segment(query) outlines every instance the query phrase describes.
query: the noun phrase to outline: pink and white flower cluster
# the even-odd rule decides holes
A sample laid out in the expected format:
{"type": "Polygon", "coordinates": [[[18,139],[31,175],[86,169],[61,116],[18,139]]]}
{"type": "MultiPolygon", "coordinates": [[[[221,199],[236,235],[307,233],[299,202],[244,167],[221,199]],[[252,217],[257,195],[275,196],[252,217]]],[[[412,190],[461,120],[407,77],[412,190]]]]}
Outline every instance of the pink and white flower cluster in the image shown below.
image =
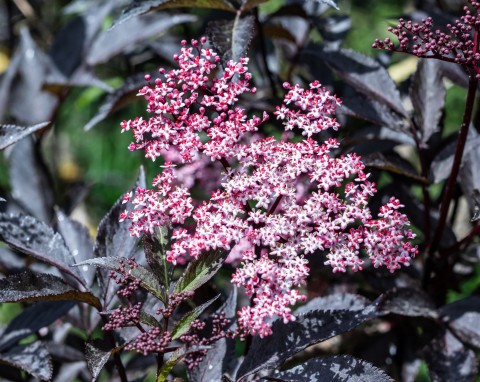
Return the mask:
{"type": "Polygon", "coordinates": [[[294,320],[290,306],[305,299],[296,289],[305,283],[309,270],[305,254],[324,252],[334,272],[359,271],[363,266],[362,252],[370,257],[375,267],[384,266],[393,272],[402,266],[408,266],[417,249],[408,241],[414,238],[407,217],[397,210],[403,206],[394,197],[381,209],[378,219],[373,219],[367,200],[376,192],[375,184],[369,181],[360,157],[353,153],[335,158],[331,152],[339,147],[339,142],[332,138],[320,144],[313,135],[331,128],[336,130],[340,127],[333,115],[340,100],[315,81],[307,89],[285,83],[286,97],[274,114],[286,130],[299,129],[306,138],[299,142],[258,137],[255,133],[269,115],[248,118],[244,109],[236,106],[240,94],[256,92],[249,82],[251,76],[247,70],[248,59],[228,63],[220,76],[214,77],[219,59],[213,49],[205,48],[203,39],[188,46],[184,41],[180,56],[175,56],[180,69],[159,72],[165,77],[143,88],[140,93],[148,102],[148,111],[154,115],[148,121],[141,118],[122,122],[122,131],[133,130],[135,142],[130,145],[130,150],[143,149],[148,157],[154,160],[166,150],[179,153],[184,166],[190,166],[204,156],[222,163],[225,172],[211,198],[194,206],[187,187],[180,186],[171,163],[153,182],[157,191],[140,189],[134,195],[126,194],[125,201],[131,200],[136,209],[124,213],[121,219],[131,219],[131,235],[141,236],[145,232],[152,233],[155,227],[174,222],[173,243],[168,253],[168,260],[175,263],[211,250],[222,249],[234,253],[239,264],[231,282],[244,287],[253,304],[239,311],[239,323],[245,332],[264,336],[271,333],[270,320],[279,316],[286,322],[294,320]],[[193,218],[194,223],[191,227],[184,224],[186,218],[193,218]],[[251,141],[244,139],[248,133],[257,138],[251,141]]]}

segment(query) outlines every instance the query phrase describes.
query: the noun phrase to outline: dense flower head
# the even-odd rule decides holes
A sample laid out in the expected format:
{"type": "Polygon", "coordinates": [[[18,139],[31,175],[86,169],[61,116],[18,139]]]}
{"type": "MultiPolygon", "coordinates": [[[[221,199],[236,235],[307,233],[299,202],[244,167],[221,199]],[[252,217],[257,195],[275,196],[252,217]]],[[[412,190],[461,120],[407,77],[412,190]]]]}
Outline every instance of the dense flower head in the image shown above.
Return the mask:
{"type": "Polygon", "coordinates": [[[473,31],[480,27],[480,2],[469,0],[470,7],[464,6],[464,15],[453,24],[447,24],[445,32],[435,28],[432,17],[426,18],[417,23],[400,19],[398,26],[387,28],[390,32],[397,36],[399,45],[397,47],[388,37],[383,40],[376,39],[372,47],[382,49],[410,53],[419,57],[428,58],[436,58],[464,65],[473,66],[477,71],[480,60],[480,52],[477,51],[476,43],[473,37],[473,31]]]}
{"type": "Polygon", "coordinates": [[[297,291],[305,282],[310,270],[305,255],[325,252],[326,263],[334,272],[359,271],[364,267],[364,254],[371,258],[374,267],[384,266],[392,272],[408,264],[418,251],[410,242],[414,235],[407,227],[410,221],[398,209],[403,206],[394,198],[381,208],[377,219],[373,217],[367,201],[376,191],[375,183],[371,182],[360,157],[354,153],[335,157],[334,153],[339,147],[339,142],[332,137],[321,143],[313,139],[314,135],[328,129],[338,130],[339,124],[333,116],[340,101],[315,80],[306,90],[298,85],[284,84],[287,94],[274,114],[285,130],[298,130],[306,137],[298,142],[259,136],[254,133],[269,116],[248,118],[244,110],[236,105],[242,93],[253,91],[248,82],[247,59],[228,63],[220,77],[209,78],[218,59],[215,52],[194,41],[191,47],[184,45],[177,61],[180,67],[165,74],[165,80],[157,80],[153,87],[147,86],[139,93],[147,99],[148,111],[155,115],[147,122],[141,119],[122,122],[122,129],[133,129],[136,142],[131,148],[145,150],[146,156],[154,159],[166,150],[180,153],[183,162],[190,162],[204,156],[222,163],[225,170],[210,198],[194,206],[187,188],[173,185],[177,181],[171,163],[154,181],[157,191],[140,189],[124,198],[134,203],[135,209],[124,213],[121,218],[133,221],[130,230],[134,236],[152,232],[156,226],[173,223],[173,242],[166,257],[172,264],[194,258],[207,251],[218,250],[234,253],[228,260],[238,263],[231,282],[244,288],[253,303],[239,311],[239,325],[245,333],[267,335],[271,333],[271,320],[277,316],[287,322],[295,319],[290,307],[306,298],[297,291]],[[183,224],[188,217],[195,223],[190,226],[183,224]],[[248,132],[255,138],[249,141],[244,138],[248,132]],[[206,134],[207,139],[201,139],[201,134],[206,134]]]}

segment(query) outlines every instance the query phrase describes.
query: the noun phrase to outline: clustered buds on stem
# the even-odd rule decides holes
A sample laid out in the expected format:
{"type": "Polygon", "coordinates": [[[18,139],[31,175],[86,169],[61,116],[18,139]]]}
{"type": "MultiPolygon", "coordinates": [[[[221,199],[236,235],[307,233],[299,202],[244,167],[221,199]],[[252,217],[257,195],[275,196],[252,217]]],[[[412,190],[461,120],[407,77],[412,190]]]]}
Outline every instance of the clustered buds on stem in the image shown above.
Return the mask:
{"type": "Polygon", "coordinates": [[[447,30],[443,31],[434,28],[433,21],[431,17],[424,19],[419,24],[399,18],[399,24],[395,27],[389,27],[387,30],[397,36],[399,44],[397,47],[388,37],[383,40],[376,39],[372,47],[375,48],[412,54],[419,57],[426,58],[434,58],[467,66],[473,67],[479,79],[480,77],[480,52],[478,52],[478,43],[474,37],[475,32],[480,28],[480,2],[469,0],[472,10],[467,6],[464,7],[464,15],[453,24],[446,24],[447,30]]]}
{"type": "Polygon", "coordinates": [[[132,235],[140,236],[168,223],[174,223],[173,243],[166,257],[171,263],[184,262],[205,252],[220,249],[236,253],[235,258],[228,259],[239,263],[231,282],[244,287],[253,304],[238,311],[240,328],[244,333],[266,335],[271,333],[271,318],[280,317],[286,322],[295,319],[289,307],[306,298],[295,289],[304,284],[309,272],[305,254],[324,253],[333,272],[360,271],[364,265],[362,252],[369,256],[375,267],[384,266],[393,272],[402,266],[408,266],[418,250],[410,242],[415,236],[408,227],[408,218],[397,210],[403,206],[394,197],[380,209],[379,217],[374,220],[368,205],[368,198],[376,192],[375,183],[369,181],[360,157],[354,153],[334,158],[332,154],[340,145],[333,137],[322,143],[312,138],[315,134],[330,129],[338,130],[339,125],[334,116],[336,106],[342,102],[316,81],[310,84],[308,90],[285,82],[286,96],[274,114],[285,130],[300,130],[305,137],[303,141],[291,142],[284,138],[264,137],[258,131],[261,124],[268,120],[268,115],[248,117],[244,109],[236,105],[241,94],[256,92],[249,84],[251,77],[247,70],[248,58],[227,62],[222,73],[217,66],[219,56],[201,40],[193,40],[190,47],[183,41],[180,55],[174,57],[180,69],[159,71],[162,77],[140,90],[139,94],[147,99],[148,111],[154,115],[147,120],[140,118],[122,122],[122,131],[132,130],[135,138],[129,149],[145,150],[145,156],[154,160],[164,153],[178,153],[178,165],[188,166],[203,156],[220,162],[225,170],[209,200],[197,203],[192,200],[189,189],[176,178],[174,164],[169,162],[153,184],[157,191],[141,189],[125,196],[125,202],[131,201],[135,209],[123,212],[121,220],[130,219],[132,235]],[[194,225],[185,224],[187,217],[193,219],[194,225]]]}

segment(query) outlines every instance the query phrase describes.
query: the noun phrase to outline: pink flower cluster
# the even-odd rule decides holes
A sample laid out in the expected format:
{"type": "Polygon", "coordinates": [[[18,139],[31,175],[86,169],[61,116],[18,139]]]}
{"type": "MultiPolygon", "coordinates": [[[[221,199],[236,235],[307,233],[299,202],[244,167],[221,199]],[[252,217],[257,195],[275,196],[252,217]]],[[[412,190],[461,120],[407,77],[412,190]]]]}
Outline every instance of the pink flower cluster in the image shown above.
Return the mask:
{"type": "Polygon", "coordinates": [[[244,287],[253,303],[239,311],[239,324],[245,333],[267,335],[271,332],[270,320],[279,316],[286,322],[294,319],[290,307],[305,298],[296,289],[304,284],[309,272],[305,254],[323,252],[334,272],[359,271],[363,266],[362,252],[372,259],[374,267],[385,266],[391,271],[407,265],[418,250],[408,241],[414,238],[407,217],[398,211],[401,203],[393,197],[381,210],[378,218],[374,219],[368,206],[368,198],[376,192],[375,184],[369,181],[360,157],[353,153],[335,158],[331,152],[339,147],[339,141],[331,138],[321,144],[311,137],[315,134],[331,128],[336,130],[339,126],[333,115],[340,101],[316,81],[307,89],[285,83],[284,87],[288,90],[283,103],[274,114],[286,130],[299,129],[306,138],[298,143],[268,137],[245,141],[244,135],[255,132],[268,116],[248,118],[244,110],[235,105],[242,93],[256,91],[248,84],[247,59],[241,59],[239,63],[229,62],[219,79],[212,75],[218,59],[216,53],[204,46],[204,39],[187,47],[184,41],[181,53],[177,58],[180,69],[160,72],[165,77],[139,91],[148,101],[148,111],[155,115],[147,121],[140,118],[122,123],[122,130],[133,130],[135,141],[129,148],[145,150],[147,157],[154,159],[166,150],[180,153],[182,162],[187,163],[203,155],[222,163],[226,171],[210,199],[194,207],[187,188],[178,186],[173,190],[174,169],[169,165],[153,184],[158,191],[137,190],[135,195],[126,195],[125,201],[131,200],[136,209],[124,212],[122,219],[131,219],[131,234],[139,236],[169,222],[174,224],[173,243],[167,254],[169,262],[175,262],[198,257],[202,252],[219,249],[235,252],[235,259],[240,262],[231,282],[244,287]],[[193,218],[194,226],[182,225],[187,217],[193,218]]]}

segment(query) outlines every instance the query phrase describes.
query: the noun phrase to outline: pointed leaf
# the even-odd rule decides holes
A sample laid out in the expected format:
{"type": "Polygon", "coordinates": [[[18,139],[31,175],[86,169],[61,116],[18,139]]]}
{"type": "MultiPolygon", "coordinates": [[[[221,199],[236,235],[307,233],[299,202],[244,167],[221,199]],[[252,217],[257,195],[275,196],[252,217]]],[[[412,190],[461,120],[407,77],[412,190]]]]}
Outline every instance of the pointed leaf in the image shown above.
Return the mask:
{"type": "Polygon", "coordinates": [[[186,7],[205,8],[219,9],[234,12],[238,11],[228,0],[139,0],[134,2],[128,7],[123,12],[119,19],[115,21],[112,27],[113,28],[136,16],[144,14],[148,12],[157,11],[162,9],[186,7]]]}
{"type": "Polygon", "coordinates": [[[461,300],[460,300],[444,306],[439,310],[443,320],[447,322],[450,328],[456,336],[469,345],[480,348],[480,329],[478,324],[480,319],[480,296],[471,296],[461,300]]]}
{"type": "Polygon", "coordinates": [[[23,27],[20,32],[20,40],[19,53],[21,57],[17,72],[11,84],[8,103],[10,108],[10,112],[19,123],[30,125],[34,125],[47,120],[50,120],[58,103],[58,98],[45,91],[42,89],[46,74],[49,69],[54,66],[52,60],[36,45],[27,28],[23,27]]]}
{"type": "Polygon", "coordinates": [[[87,341],[85,345],[85,355],[88,369],[92,375],[92,382],[96,381],[102,370],[104,366],[107,362],[111,354],[111,350],[105,350],[100,346],[99,341],[87,341]]]}
{"type": "Polygon", "coordinates": [[[50,122],[44,122],[31,126],[25,127],[14,125],[0,125],[0,150],[3,150],[7,147],[17,142],[23,138],[29,135],[50,125],[50,122]]]}
{"type": "MultiPolygon", "coordinates": [[[[58,232],[62,235],[66,245],[70,251],[73,257],[73,262],[76,263],[92,258],[93,254],[94,244],[87,228],[80,223],[71,219],[58,209],[56,212],[58,232]]],[[[81,268],[80,268],[83,276],[86,281],[87,286],[91,286],[95,275],[95,268],[86,266],[81,268]]]]}
{"type": "Polygon", "coordinates": [[[243,381],[245,377],[263,369],[273,369],[279,365],[288,358],[309,346],[350,330],[364,322],[377,317],[376,302],[359,311],[356,306],[353,310],[344,309],[336,310],[316,310],[297,316],[295,321],[284,324],[282,319],[274,321],[272,328],[274,335],[268,336],[262,339],[258,336],[254,337],[251,347],[237,373],[238,382],[243,381]]]}
{"type": "Polygon", "coordinates": [[[388,73],[386,69],[373,59],[361,53],[347,49],[340,49],[336,51],[326,50],[318,53],[337,74],[346,82],[362,93],[388,106],[393,110],[406,118],[410,117],[402,105],[402,100],[399,92],[394,82],[388,73]]]}
{"type": "Polygon", "coordinates": [[[379,314],[387,314],[391,313],[411,317],[423,317],[433,319],[439,318],[434,302],[420,289],[408,288],[395,288],[382,295],[380,299],[378,308],[379,314]]]}
{"type": "Polygon", "coordinates": [[[168,244],[168,235],[171,235],[171,231],[166,227],[158,227],[156,237],[149,235],[144,235],[144,248],[147,261],[152,271],[163,286],[168,290],[170,286],[171,278],[172,266],[166,259],[166,252],[168,244]]]}
{"type": "Polygon", "coordinates": [[[429,373],[432,381],[437,382],[445,381],[468,382],[474,381],[478,375],[478,363],[474,351],[465,347],[448,329],[443,334],[433,340],[428,346],[425,351],[425,359],[429,368],[429,373]]]}
{"type": "Polygon", "coordinates": [[[121,266],[121,262],[123,262],[125,268],[130,276],[135,279],[140,280],[140,285],[151,293],[163,302],[166,303],[163,299],[165,299],[165,290],[152,272],[140,265],[131,269],[128,265],[128,259],[117,257],[103,257],[101,258],[97,258],[86,260],[75,265],[76,266],[91,265],[110,270],[119,271],[121,266]]]}
{"type": "Polygon", "coordinates": [[[390,107],[371,98],[362,95],[357,93],[353,96],[347,96],[342,100],[342,104],[338,111],[339,112],[350,116],[368,121],[380,126],[384,126],[396,131],[400,131],[410,133],[410,131],[406,129],[406,123],[404,117],[393,111],[390,107]]]}
{"type": "Polygon", "coordinates": [[[85,40],[87,36],[86,25],[86,21],[84,17],[78,16],[72,19],[58,31],[52,44],[49,51],[50,56],[58,69],[67,77],[71,76],[74,71],[80,66],[83,60],[83,55],[85,40]]]}
{"type": "Polygon", "coordinates": [[[374,381],[377,382],[393,382],[393,380],[382,370],[365,361],[346,355],[328,357],[311,359],[300,365],[288,370],[276,372],[272,375],[282,381],[297,382],[325,381],[334,382],[374,381]]]}
{"type": "Polygon", "coordinates": [[[50,274],[34,273],[30,271],[16,274],[0,279],[0,303],[5,302],[25,302],[48,301],[71,300],[86,303],[93,306],[99,310],[103,309],[102,308],[99,301],[94,295],[89,292],[82,292],[75,289],[66,283],[60,278],[50,274]]]}
{"type": "MultiPolygon", "coordinates": [[[[104,216],[99,225],[94,252],[96,257],[114,256],[130,258],[136,249],[137,238],[132,236],[128,229],[130,225],[129,221],[119,222],[120,214],[126,209],[134,209],[132,203],[123,204],[123,195],[115,203],[108,213],[104,216]]],[[[117,287],[114,281],[112,282],[107,271],[99,270],[98,275],[102,296],[103,306],[107,308],[115,294],[117,287]]],[[[141,167],[137,178],[136,187],[146,188],[145,175],[143,167],[141,167]]]]}
{"type": "Polygon", "coordinates": [[[52,367],[51,358],[46,347],[39,341],[37,341],[30,344],[17,346],[4,353],[0,353],[0,363],[4,363],[20,369],[43,381],[51,380],[52,376],[52,367]]]}
{"type": "Polygon", "coordinates": [[[383,153],[378,152],[363,157],[363,161],[366,167],[370,167],[406,177],[416,181],[417,182],[425,185],[429,185],[429,180],[417,174],[415,168],[408,162],[404,160],[398,155],[391,155],[387,158],[383,153]]]}
{"type": "Polygon", "coordinates": [[[217,251],[204,252],[196,259],[190,262],[182,276],[176,283],[174,288],[174,292],[177,293],[191,291],[195,290],[213,277],[218,271],[224,263],[226,256],[225,252],[217,250],[217,251]]]}
{"type": "Polygon", "coordinates": [[[164,14],[154,13],[132,18],[117,26],[102,33],[97,37],[88,53],[86,60],[88,64],[93,66],[106,62],[115,56],[123,52],[127,49],[134,47],[161,33],[178,24],[197,21],[197,19],[194,15],[184,14],[164,14]]]}
{"type": "Polygon", "coordinates": [[[67,313],[76,304],[71,301],[64,301],[60,302],[54,301],[41,301],[25,309],[10,322],[0,338],[0,352],[5,350],[15,344],[20,340],[33,334],[43,327],[49,326],[53,322],[67,313]]]}
{"type": "Polygon", "coordinates": [[[363,296],[347,293],[343,293],[339,294],[334,294],[326,296],[314,298],[304,305],[295,310],[295,316],[305,314],[311,311],[318,310],[339,310],[360,311],[366,308],[371,302],[363,296]]]}
{"type": "Polygon", "coordinates": [[[85,287],[85,281],[77,269],[73,269],[68,265],[73,263],[72,256],[65,244],[61,236],[45,224],[28,215],[18,214],[9,214],[0,213],[0,238],[11,247],[17,250],[54,266],[66,274],[73,277],[85,287]]]}
{"type": "Polygon", "coordinates": [[[44,160],[39,143],[34,141],[31,136],[17,143],[13,148],[9,160],[9,176],[12,189],[12,195],[27,212],[42,221],[48,222],[52,220],[53,214],[53,207],[55,203],[54,186],[51,174],[44,160]]]}
{"type": "Polygon", "coordinates": [[[190,328],[192,322],[200,316],[212,303],[218,299],[220,295],[216,296],[205,303],[197,307],[182,317],[171,331],[172,339],[173,340],[177,339],[187,332],[190,328]]]}
{"type": "Polygon", "coordinates": [[[413,78],[412,86],[410,94],[414,108],[413,116],[416,123],[422,133],[422,142],[425,143],[436,133],[440,132],[440,120],[442,115],[442,111],[445,103],[446,89],[444,85],[439,63],[439,60],[420,59],[416,72],[413,78]]]}
{"type": "Polygon", "coordinates": [[[238,62],[240,58],[245,56],[245,53],[254,35],[254,30],[255,20],[253,16],[248,16],[241,18],[239,13],[233,21],[219,20],[211,21],[208,25],[207,30],[207,34],[214,47],[215,47],[223,61],[225,63],[231,60],[238,62]]]}
{"type": "Polygon", "coordinates": [[[185,357],[186,353],[185,348],[180,348],[171,354],[167,361],[163,364],[161,369],[158,371],[158,375],[156,381],[159,382],[166,382],[169,374],[178,362],[185,357]]]}
{"type": "Polygon", "coordinates": [[[91,119],[87,123],[84,127],[84,131],[88,131],[116,111],[129,104],[134,102],[138,99],[137,97],[138,89],[145,85],[145,79],[143,75],[136,75],[126,79],[124,85],[117,89],[107,96],[101,105],[97,114],[91,119]]]}

